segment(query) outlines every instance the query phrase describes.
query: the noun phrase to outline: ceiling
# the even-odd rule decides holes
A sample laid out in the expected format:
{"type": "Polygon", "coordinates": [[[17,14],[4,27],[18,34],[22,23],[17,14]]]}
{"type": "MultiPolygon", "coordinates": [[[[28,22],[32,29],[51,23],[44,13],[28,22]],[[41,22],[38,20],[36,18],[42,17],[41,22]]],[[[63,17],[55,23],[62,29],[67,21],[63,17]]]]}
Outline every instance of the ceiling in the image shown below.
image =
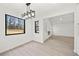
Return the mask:
{"type": "MultiPolygon", "coordinates": [[[[63,11],[69,10],[70,8],[71,12],[76,5],[75,3],[32,3],[30,7],[31,7],[31,9],[36,11],[36,16],[37,18],[42,17],[46,17],[57,13],[63,11]]],[[[20,15],[25,12],[26,12],[26,7],[25,3],[0,3],[0,7],[3,7],[1,8],[5,7],[6,9],[10,9],[18,13],[20,14],[18,15],[20,15]]]]}
{"type": "Polygon", "coordinates": [[[32,9],[36,10],[37,14],[37,18],[39,16],[43,17],[44,15],[45,17],[48,16],[61,12],[63,12],[67,10],[69,10],[73,11],[74,7],[75,9],[76,4],[74,3],[55,3],[57,4],[50,3],[52,4],[46,3],[39,3],[37,4],[33,4],[31,5],[32,9]]]}
{"type": "MultiPolygon", "coordinates": [[[[72,13],[59,16],[55,16],[55,17],[52,16],[58,13],[61,13],[66,11],[70,11],[68,10],[73,11],[75,7],[77,4],[73,3],[32,3],[30,7],[31,7],[31,9],[36,11],[36,17],[37,19],[42,18],[49,18],[51,23],[52,25],[52,23],[54,24],[58,24],[62,23],[60,24],[71,22],[73,23],[74,20],[72,19],[73,15],[72,13]],[[51,15],[51,17],[47,17],[50,16],[51,15]],[[64,20],[59,20],[62,19],[64,20]],[[60,18],[61,17],[63,18],[60,18]]],[[[0,10],[2,6],[2,9],[5,8],[8,10],[9,9],[17,13],[19,14],[17,15],[21,16],[22,13],[26,12],[26,7],[25,3],[0,3],[0,10]]]]}

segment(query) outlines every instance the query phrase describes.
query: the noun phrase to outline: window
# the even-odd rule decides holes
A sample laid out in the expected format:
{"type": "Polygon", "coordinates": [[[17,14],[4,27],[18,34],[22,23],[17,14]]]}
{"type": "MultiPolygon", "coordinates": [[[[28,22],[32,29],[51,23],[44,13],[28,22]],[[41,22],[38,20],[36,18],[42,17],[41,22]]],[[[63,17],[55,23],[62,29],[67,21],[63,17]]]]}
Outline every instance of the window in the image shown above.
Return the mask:
{"type": "Polygon", "coordinates": [[[39,21],[35,21],[35,33],[39,33],[39,21]]]}

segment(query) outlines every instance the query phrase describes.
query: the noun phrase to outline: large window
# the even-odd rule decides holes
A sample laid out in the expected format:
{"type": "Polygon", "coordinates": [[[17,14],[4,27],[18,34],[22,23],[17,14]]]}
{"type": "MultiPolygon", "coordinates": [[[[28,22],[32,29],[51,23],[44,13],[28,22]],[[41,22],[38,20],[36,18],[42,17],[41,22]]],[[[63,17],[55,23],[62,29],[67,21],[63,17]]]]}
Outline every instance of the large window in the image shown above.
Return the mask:
{"type": "Polygon", "coordinates": [[[12,35],[17,34],[21,34],[25,33],[25,20],[20,18],[16,17],[6,14],[5,15],[5,35],[12,35]]]}

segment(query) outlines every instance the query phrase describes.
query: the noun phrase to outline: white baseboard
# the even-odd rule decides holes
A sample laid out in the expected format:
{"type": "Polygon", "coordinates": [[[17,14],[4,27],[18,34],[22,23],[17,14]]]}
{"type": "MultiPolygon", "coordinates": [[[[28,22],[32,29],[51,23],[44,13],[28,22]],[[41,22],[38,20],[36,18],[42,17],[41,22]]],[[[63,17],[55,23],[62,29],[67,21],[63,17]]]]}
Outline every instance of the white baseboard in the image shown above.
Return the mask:
{"type": "Polygon", "coordinates": [[[49,39],[49,38],[53,36],[54,35],[50,35],[45,39],[44,38],[43,43],[49,39]]]}
{"type": "Polygon", "coordinates": [[[54,36],[58,36],[69,37],[73,37],[75,36],[71,36],[61,35],[52,35],[54,36]]]}
{"type": "Polygon", "coordinates": [[[74,53],[78,53],[76,52],[78,51],[74,50],[73,49],[74,53]]]}
{"type": "Polygon", "coordinates": [[[79,55],[79,49],[76,50],[78,51],[74,51],[79,55]]]}
{"type": "Polygon", "coordinates": [[[35,39],[36,40],[32,40],[40,43],[44,43],[43,40],[35,39]]]}
{"type": "Polygon", "coordinates": [[[78,50],[74,50],[74,54],[75,52],[78,56],[79,54],[79,50],[77,49],[78,50]]]}

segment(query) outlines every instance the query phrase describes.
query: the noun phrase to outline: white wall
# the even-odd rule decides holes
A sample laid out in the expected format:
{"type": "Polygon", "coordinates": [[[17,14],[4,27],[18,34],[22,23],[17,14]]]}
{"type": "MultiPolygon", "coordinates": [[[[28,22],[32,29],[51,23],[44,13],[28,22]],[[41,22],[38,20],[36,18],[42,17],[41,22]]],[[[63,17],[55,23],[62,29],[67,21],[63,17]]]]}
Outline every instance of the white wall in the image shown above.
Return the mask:
{"type": "Polygon", "coordinates": [[[53,35],[62,36],[74,37],[74,13],[70,13],[62,15],[61,15],[51,18],[53,30],[53,35]]]}
{"type": "Polygon", "coordinates": [[[75,18],[74,19],[74,52],[76,52],[79,56],[79,3],[76,7],[74,14],[75,18]]]}
{"type": "Polygon", "coordinates": [[[74,37],[74,24],[72,23],[69,23],[65,24],[58,24],[53,26],[53,35],[61,36],[74,37]]]}
{"type": "Polygon", "coordinates": [[[64,14],[61,15],[61,13],[59,16],[51,17],[44,19],[43,20],[43,41],[44,41],[49,38],[49,37],[53,35],[62,36],[74,37],[74,20],[73,13],[70,13],[66,14],[62,15],[64,14]],[[48,34],[48,30],[49,31],[51,32],[49,36],[48,34]],[[61,18],[62,18],[62,19],[61,20],[61,18]]]}
{"type": "Polygon", "coordinates": [[[32,20],[34,21],[32,27],[33,25],[33,36],[34,36],[32,40],[42,43],[47,39],[48,39],[48,36],[49,38],[52,34],[52,27],[49,20],[47,19],[48,20],[41,18],[37,18],[37,17],[32,20]],[[39,22],[39,33],[35,33],[35,23],[34,22],[38,20],[39,22]],[[48,31],[51,31],[50,35],[48,35],[48,31]]]}
{"type": "MultiPolygon", "coordinates": [[[[13,35],[9,36],[5,36],[5,14],[14,15],[12,16],[20,17],[20,12],[18,11],[19,9],[19,7],[10,5],[11,4],[2,4],[4,5],[0,4],[0,53],[5,51],[9,49],[11,49],[15,47],[25,43],[31,41],[33,37],[32,26],[32,20],[26,20],[26,33],[25,34],[13,35]],[[16,10],[16,8],[17,8],[17,9],[16,10]]],[[[16,5],[15,3],[14,5],[16,5]]]]}
{"type": "Polygon", "coordinates": [[[52,26],[50,22],[50,19],[43,19],[43,41],[44,41],[50,37],[51,35],[52,37],[52,26]],[[48,36],[48,31],[50,31],[50,34],[48,36]]]}
{"type": "Polygon", "coordinates": [[[43,20],[40,18],[34,18],[33,21],[33,26],[32,24],[33,30],[33,36],[34,36],[32,40],[43,43],[43,39],[42,41],[43,37],[43,29],[42,31],[43,27],[42,24],[43,26],[43,20]],[[39,33],[35,33],[35,21],[39,21],[39,33]]]}

